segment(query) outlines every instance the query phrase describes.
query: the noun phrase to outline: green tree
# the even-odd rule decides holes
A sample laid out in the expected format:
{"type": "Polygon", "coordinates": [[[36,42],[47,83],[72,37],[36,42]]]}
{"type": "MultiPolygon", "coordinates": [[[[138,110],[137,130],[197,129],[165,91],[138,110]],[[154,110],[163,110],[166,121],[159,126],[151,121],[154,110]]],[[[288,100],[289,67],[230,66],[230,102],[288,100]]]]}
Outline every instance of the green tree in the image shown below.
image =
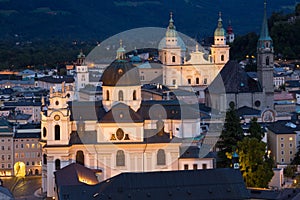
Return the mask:
{"type": "Polygon", "coordinates": [[[257,121],[257,118],[255,117],[253,118],[252,118],[250,122],[249,133],[250,133],[249,137],[258,139],[260,142],[264,136],[264,134],[263,130],[262,130],[260,125],[257,121]]]}
{"type": "Polygon", "coordinates": [[[293,161],[290,163],[293,165],[300,165],[300,149],[298,145],[298,150],[295,155],[293,161]]]}
{"type": "Polygon", "coordinates": [[[230,108],[227,110],[225,120],[224,127],[220,136],[219,140],[216,145],[219,149],[218,155],[219,157],[218,167],[230,167],[231,163],[231,160],[226,156],[229,154],[231,155],[234,150],[236,149],[238,141],[241,141],[243,138],[243,131],[240,123],[240,119],[238,115],[237,114],[234,103],[230,103],[230,108]]]}
{"type": "Polygon", "coordinates": [[[297,171],[297,169],[296,165],[288,165],[284,170],[284,175],[287,177],[292,178],[294,176],[296,171],[297,171]]]}
{"type": "Polygon", "coordinates": [[[243,140],[238,142],[238,147],[237,151],[239,156],[240,168],[245,182],[247,187],[257,187],[264,188],[268,187],[268,184],[274,174],[272,169],[273,167],[273,162],[272,158],[267,157],[265,152],[266,146],[264,142],[257,140],[259,139],[246,137],[243,140]]]}

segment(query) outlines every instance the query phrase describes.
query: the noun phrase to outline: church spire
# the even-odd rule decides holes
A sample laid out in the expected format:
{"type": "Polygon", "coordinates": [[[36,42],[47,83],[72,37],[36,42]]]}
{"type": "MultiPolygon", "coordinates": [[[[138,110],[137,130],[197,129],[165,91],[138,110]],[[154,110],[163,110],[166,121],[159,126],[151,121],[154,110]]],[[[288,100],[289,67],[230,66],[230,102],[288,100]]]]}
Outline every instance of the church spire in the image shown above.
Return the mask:
{"type": "Polygon", "coordinates": [[[272,40],[269,35],[268,25],[267,16],[267,12],[266,10],[267,4],[266,0],[264,2],[264,16],[262,26],[261,32],[259,40],[272,40]]]}
{"type": "Polygon", "coordinates": [[[171,13],[170,11],[170,17],[169,24],[167,28],[166,37],[176,37],[177,33],[176,35],[176,28],[174,24],[173,15],[172,11],[171,13]]]}

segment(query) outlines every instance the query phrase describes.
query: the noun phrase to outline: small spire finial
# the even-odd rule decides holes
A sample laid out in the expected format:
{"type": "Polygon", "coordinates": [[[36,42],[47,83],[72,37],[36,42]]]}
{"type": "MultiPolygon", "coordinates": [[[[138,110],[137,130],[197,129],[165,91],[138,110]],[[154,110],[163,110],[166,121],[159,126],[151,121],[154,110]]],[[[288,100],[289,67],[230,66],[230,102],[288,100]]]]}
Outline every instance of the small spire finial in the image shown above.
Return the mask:
{"type": "Polygon", "coordinates": [[[221,11],[220,10],[219,15],[220,19],[222,15],[221,11]]]}
{"type": "Polygon", "coordinates": [[[170,13],[170,19],[172,19],[173,15],[172,10],[170,13]]]}
{"type": "Polygon", "coordinates": [[[120,39],[120,43],[119,41],[120,44],[120,47],[122,47],[122,39],[120,39]]]}

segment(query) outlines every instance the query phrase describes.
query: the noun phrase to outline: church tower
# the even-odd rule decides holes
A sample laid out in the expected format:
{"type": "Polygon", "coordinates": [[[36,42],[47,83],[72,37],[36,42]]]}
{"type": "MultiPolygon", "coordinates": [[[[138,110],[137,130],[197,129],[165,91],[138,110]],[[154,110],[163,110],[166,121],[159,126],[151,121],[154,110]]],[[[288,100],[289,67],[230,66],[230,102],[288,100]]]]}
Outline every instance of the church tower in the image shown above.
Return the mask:
{"type": "Polygon", "coordinates": [[[184,60],[185,53],[185,49],[182,49],[181,46],[180,42],[181,42],[179,37],[177,34],[176,28],[174,24],[173,15],[174,14],[170,13],[170,18],[165,37],[165,43],[159,53],[160,61],[165,65],[171,66],[183,64],[184,60]]]}
{"type": "Polygon", "coordinates": [[[48,196],[55,196],[54,186],[55,188],[54,181],[46,181],[49,180],[54,180],[54,174],[53,172],[64,167],[69,164],[69,155],[68,148],[70,137],[71,131],[70,112],[68,104],[69,97],[66,91],[63,83],[61,91],[50,88],[50,97],[49,99],[50,103],[47,110],[43,110],[41,113],[42,117],[41,124],[41,143],[43,146],[43,160],[42,165],[43,169],[42,176],[42,186],[43,192],[47,192],[48,196]]]}
{"type": "Polygon", "coordinates": [[[211,54],[215,64],[217,65],[220,70],[228,61],[229,59],[229,51],[230,47],[226,44],[226,35],[222,22],[221,13],[219,13],[218,25],[214,33],[214,45],[211,46],[211,54]]]}
{"type": "Polygon", "coordinates": [[[101,77],[102,85],[103,96],[102,103],[105,110],[109,111],[115,104],[122,103],[127,105],[136,112],[140,107],[141,101],[141,85],[139,77],[138,69],[125,59],[125,50],[122,45],[122,41],[120,41],[120,46],[117,51],[117,55],[116,60],[111,63],[105,70],[101,77]]]}
{"type": "Polygon", "coordinates": [[[273,41],[269,35],[267,19],[266,6],[266,0],[264,3],[264,15],[261,32],[257,45],[257,67],[258,79],[262,87],[265,96],[265,100],[264,104],[266,108],[273,108],[274,89],[273,84],[273,76],[274,56],[273,41]]]}

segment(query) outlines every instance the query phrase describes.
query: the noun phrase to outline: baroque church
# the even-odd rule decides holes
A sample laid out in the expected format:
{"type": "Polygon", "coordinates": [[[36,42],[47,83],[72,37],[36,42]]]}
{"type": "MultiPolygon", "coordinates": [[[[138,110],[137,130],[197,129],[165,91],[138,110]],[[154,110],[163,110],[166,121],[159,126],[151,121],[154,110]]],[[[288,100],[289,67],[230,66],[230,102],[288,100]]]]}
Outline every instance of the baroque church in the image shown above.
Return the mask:
{"type": "MultiPolygon", "coordinates": [[[[143,100],[139,73],[138,69],[125,59],[125,50],[122,46],[118,49],[116,59],[105,69],[101,77],[102,87],[102,101],[71,101],[63,86],[60,90],[50,89],[49,102],[42,111],[41,130],[41,143],[43,147],[42,178],[42,190],[47,193],[47,197],[55,197],[56,191],[54,172],[72,163],[79,163],[97,172],[99,181],[104,180],[124,172],[141,172],[214,168],[214,159],[206,155],[201,155],[200,148],[204,138],[200,125],[201,123],[199,105],[188,104],[178,100],[143,100]]],[[[176,31],[173,19],[171,15],[165,38],[159,45],[159,56],[162,63],[163,84],[170,87],[179,87],[209,85],[208,90],[211,97],[208,101],[210,106],[222,110],[222,106],[226,109],[226,102],[234,101],[238,107],[245,105],[261,108],[268,106],[272,109],[273,89],[268,78],[272,81],[273,51],[272,41],[268,33],[265,13],[262,33],[259,40],[257,49],[259,82],[255,82],[245,75],[236,64],[229,60],[229,47],[226,43],[226,35],[222,25],[221,15],[218,21],[218,26],[214,34],[214,45],[212,45],[210,55],[199,50],[199,45],[190,55],[190,59],[186,60],[185,47],[176,31]],[[224,80],[224,90],[220,92],[217,87],[212,87],[220,77],[224,80]],[[234,70],[238,73],[235,78],[229,73],[234,70]],[[234,86],[230,85],[234,81],[234,86]]]]}
{"type": "Polygon", "coordinates": [[[200,156],[199,152],[203,136],[200,126],[200,113],[198,104],[192,105],[176,100],[142,100],[141,95],[141,85],[138,73],[138,69],[125,59],[125,50],[122,46],[117,52],[117,59],[107,67],[101,77],[103,96],[102,101],[95,101],[85,102],[75,101],[69,102],[69,98],[64,88],[60,90],[50,89],[49,105],[43,110],[41,124],[42,133],[41,140],[43,147],[43,165],[42,184],[43,192],[47,192],[48,197],[55,197],[55,181],[54,172],[72,163],[79,163],[87,167],[98,171],[99,180],[104,180],[123,172],[136,172],[214,168],[213,158],[200,156]]]}

